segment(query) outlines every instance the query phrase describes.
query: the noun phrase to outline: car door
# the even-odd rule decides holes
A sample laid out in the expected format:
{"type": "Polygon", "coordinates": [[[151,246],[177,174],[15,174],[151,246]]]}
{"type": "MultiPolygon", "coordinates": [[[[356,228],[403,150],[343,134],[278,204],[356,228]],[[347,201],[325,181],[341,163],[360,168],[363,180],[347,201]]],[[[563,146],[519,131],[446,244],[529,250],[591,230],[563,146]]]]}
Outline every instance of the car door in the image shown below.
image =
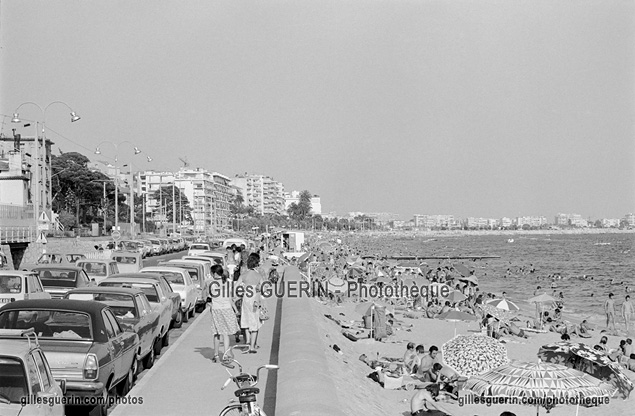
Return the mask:
{"type": "Polygon", "coordinates": [[[197,297],[196,288],[193,282],[190,277],[189,272],[185,271],[184,274],[184,280],[186,287],[187,298],[188,305],[194,305],[197,297]]]}
{"type": "Polygon", "coordinates": [[[112,313],[108,314],[109,310],[105,309],[101,311],[104,325],[108,339],[107,344],[107,349],[109,352],[112,367],[115,373],[114,377],[117,382],[122,376],[122,372],[124,371],[122,363],[124,346],[121,337],[121,330],[112,313]],[[116,324],[116,327],[112,324],[116,324]]]}
{"type": "Polygon", "coordinates": [[[150,312],[145,307],[141,299],[141,295],[135,295],[134,298],[135,307],[136,307],[139,319],[136,330],[139,340],[141,347],[142,355],[145,355],[149,348],[152,344],[153,339],[152,334],[152,325],[150,312]]]}
{"type": "Polygon", "coordinates": [[[25,277],[29,282],[30,291],[29,295],[29,299],[50,299],[50,294],[44,291],[43,287],[40,280],[38,276],[34,274],[29,275],[25,277]]]}
{"type": "MultiPolygon", "coordinates": [[[[46,397],[49,401],[49,403],[55,403],[55,397],[62,397],[62,392],[51,374],[50,369],[42,352],[38,350],[33,350],[31,355],[36,365],[39,374],[40,386],[41,390],[40,397],[46,397]]],[[[45,415],[58,416],[64,414],[64,405],[57,403],[54,405],[47,404],[46,406],[45,415]]]]}
{"type": "Polygon", "coordinates": [[[158,332],[160,328],[160,312],[153,309],[145,294],[141,294],[143,295],[139,295],[139,300],[143,308],[148,316],[151,323],[151,340],[153,340],[159,335],[158,332]]]}

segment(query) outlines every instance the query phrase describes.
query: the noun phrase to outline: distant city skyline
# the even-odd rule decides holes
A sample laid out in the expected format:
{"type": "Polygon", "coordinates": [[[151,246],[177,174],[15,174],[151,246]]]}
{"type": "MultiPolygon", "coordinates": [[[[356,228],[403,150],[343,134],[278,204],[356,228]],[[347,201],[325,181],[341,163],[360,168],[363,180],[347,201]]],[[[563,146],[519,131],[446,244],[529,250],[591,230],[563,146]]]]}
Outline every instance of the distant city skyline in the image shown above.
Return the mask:
{"type": "MultiPolygon", "coordinates": [[[[154,159],[148,168],[177,170],[186,155],[191,165],[230,176],[247,171],[269,175],[289,189],[306,190],[321,196],[323,212],[395,212],[404,220],[418,213],[450,213],[457,216],[492,217],[573,213],[594,218],[620,217],[635,210],[635,24],[635,3],[616,0],[567,2],[540,0],[529,2],[379,2],[370,0],[283,2],[190,1],[187,8],[177,1],[54,2],[35,0],[0,2],[0,132],[10,136],[12,114],[18,107],[22,120],[46,120],[47,135],[61,150],[90,154],[102,141],[131,142],[120,147],[122,155],[137,146],[154,159]],[[32,102],[44,109],[55,101],[63,101],[83,118],[71,126],[65,105],[51,105],[44,115],[32,102]]],[[[115,149],[103,145],[103,156],[114,157],[115,149]]],[[[22,134],[33,134],[34,124],[21,130],[22,134]]]]}

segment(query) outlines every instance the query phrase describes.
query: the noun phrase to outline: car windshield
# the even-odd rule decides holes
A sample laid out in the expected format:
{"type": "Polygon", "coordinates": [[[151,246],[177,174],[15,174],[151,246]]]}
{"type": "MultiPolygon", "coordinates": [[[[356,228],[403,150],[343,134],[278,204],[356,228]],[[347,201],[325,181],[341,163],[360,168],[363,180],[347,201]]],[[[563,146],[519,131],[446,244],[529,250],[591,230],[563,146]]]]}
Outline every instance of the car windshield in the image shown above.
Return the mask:
{"type": "Polygon", "coordinates": [[[123,282],[108,282],[104,281],[99,284],[99,286],[108,287],[129,287],[138,289],[142,291],[150,302],[156,303],[160,302],[156,288],[153,284],[147,283],[123,282]]]}
{"type": "Polygon", "coordinates": [[[116,317],[121,318],[133,318],[137,317],[136,309],[133,296],[129,294],[103,293],[72,293],[67,296],[68,299],[85,300],[92,300],[104,303],[111,307],[112,310],[116,317]]]}
{"type": "Polygon", "coordinates": [[[194,281],[198,281],[198,271],[196,268],[183,266],[178,266],[188,271],[192,280],[194,281]]]}
{"type": "Polygon", "coordinates": [[[46,254],[46,253],[41,255],[39,259],[37,260],[37,264],[58,264],[62,263],[63,259],[62,255],[56,254],[46,254]]]}
{"type": "Polygon", "coordinates": [[[74,311],[54,310],[11,310],[0,312],[0,329],[26,329],[33,328],[35,332],[39,337],[68,339],[92,339],[92,329],[90,316],[86,313],[74,311]]]}
{"type": "Polygon", "coordinates": [[[189,248],[192,250],[209,250],[209,246],[205,244],[194,244],[189,248]]]}
{"type": "Polygon", "coordinates": [[[70,255],[66,255],[66,259],[71,263],[75,263],[79,260],[85,258],[87,258],[82,254],[68,254],[70,255]]]}
{"type": "Polygon", "coordinates": [[[150,240],[151,243],[156,245],[160,245],[161,243],[157,240],[150,240]]]}
{"type": "Polygon", "coordinates": [[[22,279],[20,276],[9,276],[5,275],[0,277],[0,294],[15,293],[21,293],[22,279]]]}
{"type": "Polygon", "coordinates": [[[180,284],[184,284],[184,279],[182,274],[177,272],[165,271],[149,271],[145,273],[157,273],[161,275],[167,279],[170,283],[180,284]]]}
{"type": "Polygon", "coordinates": [[[126,256],[116,256],[112,258],[118,263],[125,264],[136,264],[137,261],[136,257],[126,256]]]}
{"type": "Polygon", "coordinates": [[[107,276],[107,268],[105,263],[99,262],[88,262],[82,261],[77,264],[78,266],[83,268],[89,276],[107,276]]]}
{"type": "Polygon", "coordinates": [[[41,280],[42,284],[49,287],[76,287],[77,275],[77,270],[59,269],[46,269],[44,270],[39,270],[37,271],[41,280]]]}
{"type": "Polygon", "coordinates": [[[20,403],[21,399],[27,396],[28,392],[27,385],[27,380],[22,363],[19,359],[12,357],[8,357],[0,356],[0,400],[4,399],[8,400],[12,403],[20,403]]]}

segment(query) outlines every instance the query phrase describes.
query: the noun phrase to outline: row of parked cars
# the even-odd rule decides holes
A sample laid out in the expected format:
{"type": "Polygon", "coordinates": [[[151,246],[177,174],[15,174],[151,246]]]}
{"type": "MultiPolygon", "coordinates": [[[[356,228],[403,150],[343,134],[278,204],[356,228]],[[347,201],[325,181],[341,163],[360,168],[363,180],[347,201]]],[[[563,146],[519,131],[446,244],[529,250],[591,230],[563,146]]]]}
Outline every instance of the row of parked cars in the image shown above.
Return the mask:
{"type": "Polygon", "coordinates": [[[164,238],[153,237],[149,238],[132,240],[121,240],[116,245],[116,249],[120,250],[140,253],[143,258],[159,255],[167,254],[184,250],[188,248],[193,239],[192,237],[164,238]]]}
{"type": "MultiPolygon", "coordinates": [[[[207,250],[188,254],[182,258],[164,261],[153,267],[142,267],[135,271],[120,271],[129,264],[124,257],[129,256],[138,260],[137,266],[143,266],[139,253],[113,252],[111,259],[89,259],[79,257],[63,264],[39,264],[29,270],[0,272],[0,414],[19,414],[23,397],[53,397],[62,395],[77,399],[101,397],[99,404],[83,407],[89,415],[103,415],[107,413],[109,398],[128,394],[141,370],[153,367],[156,358],[169,343],[169,331],[180,326],[204,308],[207,300],[207,287],[211,278],[211,266],[216,263],[224,265],[224,253],[207,250]],[[2,407],[19,410],[12,413],[2,407]]],[[[54,408],[43,406],[31,410],[45,409],[50,414],[64,414],[54,408]]]]}

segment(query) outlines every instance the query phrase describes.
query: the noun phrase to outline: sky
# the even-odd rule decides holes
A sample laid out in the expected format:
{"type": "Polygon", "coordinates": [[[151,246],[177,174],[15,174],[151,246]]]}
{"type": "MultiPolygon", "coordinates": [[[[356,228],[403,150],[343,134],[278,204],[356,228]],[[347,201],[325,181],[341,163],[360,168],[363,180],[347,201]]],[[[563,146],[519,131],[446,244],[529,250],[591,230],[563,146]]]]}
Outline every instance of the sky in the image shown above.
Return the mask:
{"type": "MultiPolygon", "coordinates": [[[[619,218],[635,210],[635,5],[632,1],[486,0],[482,1],[236,0],[34,1],[0,0],[0,107],[2,135],[11,136],[11,115],[20,104],[33,101],[45,109],[47,135],[62,152],[79,151],[95,161],[94,149],[101,143],[102,156],[132,162],[137,169],[177,170],[185,158],[190,166],[208,169],[233,177],[240,173],[265,174],[284,184],[286,191],[307,190],[321,197],[322,211],[344,215],[351,211],[395,213],[404,221],[416,214],[445,214],[492,218],[539,215],[552,219],[558,213],[574,213],[593,218],[619,218]],[[54,101],[64,102],[83,118],[71,125],[67,107],[54,101]],[[133,145],[144,153],[133,157],[133,145]]],[[[42,120],[42,111],[27,103],[18,111],[23,119],[42,120]]],[[[32,136],[33,126],[18,131],[32,136]]]]}

